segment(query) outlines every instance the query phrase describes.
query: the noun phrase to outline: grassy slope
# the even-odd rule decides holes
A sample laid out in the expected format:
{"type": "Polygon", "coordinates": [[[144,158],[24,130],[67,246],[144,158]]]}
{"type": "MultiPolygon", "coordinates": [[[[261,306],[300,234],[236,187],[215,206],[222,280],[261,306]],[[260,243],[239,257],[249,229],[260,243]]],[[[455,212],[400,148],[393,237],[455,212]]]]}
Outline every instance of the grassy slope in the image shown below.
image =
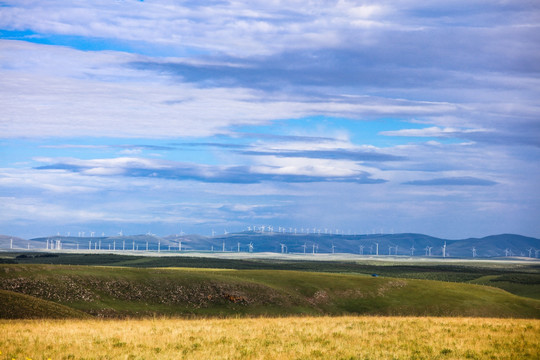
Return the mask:
{"type": "Polygon", "coordinates": [[[0,288],[18,292],[59,303],[97,316],[146,316],[155,314],[172,315],[200,315],[223,316],[237,315],[348,314],[520,317],[540,318],[540,301],[518,297],[501,290],[484,286],[424,280],[371,277],[359,275],[333,274],[288,271],[181,269],[172,268],[149,269],[45,265],[0,265],[0,288]]]}
{"type": "Polygon", "coordinates": [[[2,260],[16,262],[23,264],[97,265],[139,267],[187,267],[232,269],[293,270],[323,272],[366,274],[376,273],[388,277],[464,282],[497,287],[517,295],[534,298],[540,300],[540,264],[534,261],[526,265],[489,263],[470,261],[462,263],[426,262],[409,263],[373,261],[366,260],[361,262],[343,261],[300,261],[248,259],[243,260],[191,257],[159,257],[101,254],[39,254],[5,253],[2,260]],[[28,257],[16,259],[19,254],[28,257]]]}
{"type": "Polygon", "coordinates": [[[90,317],[87,314],[72,308],[49,301],[36,298],[31,296],[4,290],[0,290],[0,318],[5,319],[25,319],[48,318],[58,319],[71,318],[77,318],[82,319],[90,317]]]}

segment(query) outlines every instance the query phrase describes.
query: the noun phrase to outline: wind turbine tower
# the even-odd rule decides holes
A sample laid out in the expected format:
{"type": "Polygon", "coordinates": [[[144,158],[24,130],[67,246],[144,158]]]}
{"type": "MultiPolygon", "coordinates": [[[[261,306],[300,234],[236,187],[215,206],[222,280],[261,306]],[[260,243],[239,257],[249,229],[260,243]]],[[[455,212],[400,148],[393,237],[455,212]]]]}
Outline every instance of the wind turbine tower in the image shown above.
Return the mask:
{"type": "Polygon", "coordinates": [[[411,252],[411,256],[414,256],[414,252],[415,250],[414,245],[410,248],[411,252]]]}
{"type": "Polygon", "coordinates": [[[379,249],[378,251],[379,247],[379,244],[377,243],[375,243],[376,247],[376,253],[377,257],[379,254],[379,249]]]}
{"type": "Polygon", "coordinates": [[[249,252],[252,253],[253,251],[253,244],[251,241],[248,245],[249,249],[249,252]]]}
{"type": "Polygon", "coordinates": [[[446,256],[446,242],[445,240],[443,247],[443,258],[447,257],[446,256]]]}

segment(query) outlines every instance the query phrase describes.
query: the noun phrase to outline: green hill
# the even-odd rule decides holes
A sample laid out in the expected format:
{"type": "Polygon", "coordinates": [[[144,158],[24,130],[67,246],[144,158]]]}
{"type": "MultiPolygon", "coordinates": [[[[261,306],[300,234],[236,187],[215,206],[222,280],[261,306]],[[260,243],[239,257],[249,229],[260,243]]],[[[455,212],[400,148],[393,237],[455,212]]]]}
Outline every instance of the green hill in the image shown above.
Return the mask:
{"type": "MultiPolygon", "coordinates": [[[[497,317],[540,318],[540,301],[516,296],[499,289],[477,285],[410,279],[402,279],[353,275],[267,270],[224,270],[168,268],[164,269],[150,269],[44,265],[6,265],[0,265],[0,289],[27,295],[52,302],[93,315],[103,317],[135,317],[156,315],[177,316],[230,316],[243,315],[254,316],[265,315],[276,316],[301,314],[340,315],[348,314],[393,315],[469,316],[497,317]]],[[[12,303],[18,300],[4,295],[1,308],[19,306],[12,303]]]]}
{"type": "Polygon", "coordinates": [[[0,319],[25,319],[48,318],[60,319],[69,318],[85,318],[90,317],[85,313],[77,310],[57,303],[10,291],[0,290],[0,319]]]}

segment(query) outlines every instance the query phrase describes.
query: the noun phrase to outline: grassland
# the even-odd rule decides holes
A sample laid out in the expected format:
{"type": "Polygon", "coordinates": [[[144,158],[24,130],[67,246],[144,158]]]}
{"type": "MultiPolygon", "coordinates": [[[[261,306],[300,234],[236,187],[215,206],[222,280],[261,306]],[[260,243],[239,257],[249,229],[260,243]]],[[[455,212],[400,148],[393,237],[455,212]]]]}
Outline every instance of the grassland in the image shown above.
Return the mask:
{"type": "Polygon", "coordinates": [[[196,320],[176,319],[112,320],[52,320],[42,321],[0,320],[0,359],[229,359],[360,359],[364,360],[387,359],[538,359],[540,346],[540,320],[455,318],[351,317],[295,317],[291,318],[253,319],[200,319],[196,320]]]}
{"type": "Polygon", "coordinates": [[[7,319],[23,319],[44,318],[55,319],[78,318],[89,318],[89,315],[78,310],[49,301],[43,300],[35,297],[8,291],[0,290],[0,302],[1,306],[0,311],[0,318],[7,319]]]}
{"type": "Polygon", "coordinates": [[[501,261],[436,261],[417,260],[413,261],[385,260],[376,260],[365,259],[354,261],[331,261],[311,260],[307,257],[301,261],[295,260],[271,259],[255,259],[247,257],[243,259],[211,258],[180,256],[146,256],[110,254],[52,253],[21,253],[13,252],[0,254],[0,262],[26,264],[87,265],[115,266],[145,268],[158,267],[178,267],[253,270],[296,270],[301,271],[367,275],[375,273],[385,277],[432,280],[478,284],[501,288],[513,294],[540,300],[540,262],[536,261],[523,262],[501,261]]]}
{"type": "MultiPolygon", "coordinates": [[[[210,316],[217,317],[240,316],[343,315],[352,314],[367,315],[424,316],[460,316],[540,318],[540,301],[516,296],[496,288],[477,285],[427,280],[376,277],[354,274],[335,274],[293,271],[192,269],[180,268],[135,268],[83,266],[2,264],[0,268],[0,289],[27,295],[39,299],[53,302],[94,316],[105,317],[191,316],[210,316]]],[[[3,303],[0,314],[6,307],[3,303]]]]}

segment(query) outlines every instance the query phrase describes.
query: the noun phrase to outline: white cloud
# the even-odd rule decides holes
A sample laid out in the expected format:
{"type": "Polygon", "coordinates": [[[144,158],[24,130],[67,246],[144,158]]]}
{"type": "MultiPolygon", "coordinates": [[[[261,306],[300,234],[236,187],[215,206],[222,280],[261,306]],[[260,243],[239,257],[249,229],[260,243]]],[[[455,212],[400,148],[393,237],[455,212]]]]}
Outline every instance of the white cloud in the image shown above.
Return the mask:
{"type": "Polygon", "coordinates": [[[208,136],[226,131],[232,125],[263,124],[276,119],[298,118],[311,115],[348,116],[359,118],[363,116],[407,114],[441,114],[453,109],[452,104],[408,101],[379,98],[349,96],[339,101],[331,99],[314,102],[303,96],[284,99],[282,95],[276,96],[242,88],[200,88],[192,84],[178,82],[173,84],[168,78],[152,77],[145,71],[139,71],[123,66],[124,62],[133,57],[125,54],[86,52],[71,49],[7,41],[0,41],[0,45],[5,51],[2,61],[9,69],[18,59],[50,57],[46,62],[31,62],[14,65],[16,71],[0,68],[0,106],[3,110],[0,116],[0,131],[3,137],[58,137],[93,136],[158,138],[165,137],[208,136]]]}
{"type": "Polygon", "coordinates": [[[417,129],[406,129],[390,131],[384,131],[380,133],[381,135],[392,136],[424,137],[442,137],[446,138],[451,137],[459,137],[463,135],[477,133],[481,133],[490,132],[490,130],[484,129],[465,129],[432,127],[417,129]]]}

